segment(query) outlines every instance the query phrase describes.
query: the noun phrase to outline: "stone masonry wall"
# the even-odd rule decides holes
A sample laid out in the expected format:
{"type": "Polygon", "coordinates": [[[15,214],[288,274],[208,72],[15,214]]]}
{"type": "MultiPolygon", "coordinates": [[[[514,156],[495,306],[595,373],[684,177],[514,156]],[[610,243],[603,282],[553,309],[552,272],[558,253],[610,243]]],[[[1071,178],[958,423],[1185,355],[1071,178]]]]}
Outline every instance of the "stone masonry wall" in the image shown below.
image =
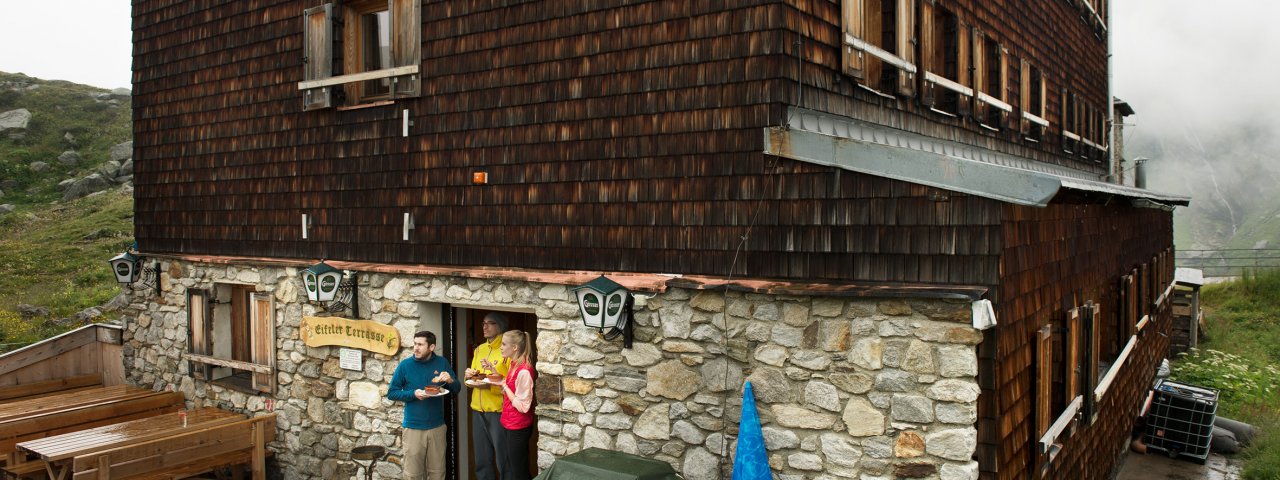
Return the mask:
{"type": "MultiPolygon", "coordinates": [[[[537,362],[538,465],[546,469],[556,458],[592,445],[667,461],[691,480],[729,477],[744,380],[752,381],[772,467],[780,478],[909,478],[977,479],[977,463],[971,460],[976,444],[976,346],[982,335],[971,327],[968,301],[871,299],[745,294],[740,292],[667,290],[637,307],[634,349],[621,349],[621,338],[606,342],[596,331],[583,326],[568,286],[515,281],[363,273],[360,316],[398,328],[404,348],[394,357],[365,352],[364,372],[339,369],[337,348],[303,346],[297,330],[303,316],[315,315],[317,308],[306,301],[297,268],[214,265],[164,261],[161,297],[136,291],[126,322],[125,366],[130,382],[146,387],[181,390],[193,406],[216,405],[249,413],[279,413],[275,460],[286,478],[351,478],[356,466],[347,460],[352,447],[368,443],[399,450],[400,405],[383,398],[397,361],[411,354],[412,333],[418,330],[420,302],[439,302],[468,307],[534,311],[538,317],[537,362]],[[187,350],[186,289],[212,288],[214,283],[248,283],[275,295],[278,390],[273,397],[249,394],[191,378],[180,355],[187,350]]],[[[374,478],[398,478],[399,466],[381,461],[374,478]]]]}

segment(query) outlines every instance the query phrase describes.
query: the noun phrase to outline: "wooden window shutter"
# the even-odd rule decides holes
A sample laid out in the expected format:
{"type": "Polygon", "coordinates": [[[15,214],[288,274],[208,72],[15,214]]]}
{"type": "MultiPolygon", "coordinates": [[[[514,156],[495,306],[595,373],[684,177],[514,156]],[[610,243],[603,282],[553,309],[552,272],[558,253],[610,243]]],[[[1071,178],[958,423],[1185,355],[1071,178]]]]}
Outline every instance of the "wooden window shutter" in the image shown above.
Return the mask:
{"type": "MultiPolygon", "coordinates": [[[[416,65],[421,68],[421,48],[422,42],[421,29],[423,21],[420,8],[421,0],[388,0],[391,23],[391,53],[393,65],[397,67],[416,65]]],[[[393,97],[407,96],[417,97],[420,93],[420,85],[421,71],[415,74],[393,78],[393,97]]]]}
{"type": "Polygon", "coordinates": [[[271,393],[275,391],[275,329],[273,296],[269,293],[252,293],[251,298],[250,321],[252,348],[252,363],[259,365],[266,365],[272,367],[271,371],[266,373],[255,372],[252,377],[252,387],[256,390],[271,393]]]}
{"type": "Polygon", "coordinates": [[[1078,308],[1081,314],[1082,334],[1083,338],[1081,343],[1085,350],[1081,354],[1081,367],[1082,371],[1081,380],[1081,386],[1084,399],[1083,408],[1084,418],[1092,419],[1095,414],[1095,400],[1094,391],[1097,385],[1098,363],[1098,349],[1099,325],[1095,320],[1093,313],[1092,302],[1084,306],[1078,308]]]}
{"type": "MultiPolygon", "coordinates": [[[[1031,74],[1029,62],[1024,59],[1020,61],[1020,96],[1019,107],[1021,111],[1028,113],[1035,114],[1031,110],[1031,74]]],[[[1031,121],[1023,117],[1020,122],[1021,126],[1021,132],[1024,136],[1030,134],[1031,121]]]]}
{"type": "MultiPolygon", "coordinates": [[[[211,305],[208,299],[209,295],[207,291],[201,290],[188,290],[187,295],[188,319],[188,348],[190,353],[200,355],[210,355],[212,351],[211,345],[212,325],[211,321],[212,317],[211,305]]],[[[191,375],[196,378],[207,380],[211,378],[211,370],[210,365],[202,363],[188,362],[191,375]]]]}
{"type": "Polygon", "coordinates": [[[1051,395],[1053,382],[1052,373],[1052,329],[1050,325],[1046,325],[1037,332],[1035,345],[1036,353],[1036,396],[1035,401],[1037,438],[1043,436],[1048,430],[1052,422],[1052,403],[1051,395]]]}
{"type": "Polygon", "coordinates": [[[921,57],[919,63],[920,67],[920,103],[928,108],[935,104],[936,86],[926,79],[924,72],[935,71],[941,59],[937,58],[936,45],[941,39],[936,38],[934,27],[935,19],[935,7],[932,0],[922,0],[920,4],[920,19],[921,57]]]}
{"type": "MultiPolygon", "coordinates": [[[[332,77],[333,49],[333,4],[327,3],[316,7],[305,9],[303,17],[304,29],[304,80],[317,80],[332,77]]],[[[303,110],[327,108],[331,106],[332,90],[329,86],[303,90],[303,110]]]]}
{"type": "MultiPolygon", "coordinates": [[[[898,0],[896,16],[897,28],[897,55],[908,63],[916,63],[916,38],[917,34],[916,25],[916,11],[915,7],[917,0],[898,0]]],[[[908,98],[916,95],[916,75],[910,72],[899,70],[897,77],[897,93],[908,98]]]]}
{"type": "MultiPolygon", "coordinates": [[[[999,99],[1007,103],[1012,103],[1012,96],[1010,86],[1008,80],[1009,77],[1008,70],[1009,51],[1001,44],[996,44],[999,51],[999,71],[1000,77],[998,83],[998,93],[999,99]]],[[[1017,126],[1013,123],[1014,116],[1010,112],[1002,110],[1000,114],[1003,128],[1013,129],[1017,126]]]]}
{"type": "MultiPolygon", "coordinates": [[[[842,24],[844,35],[865,40],[864,33],[864,0],[843,0],[841,4],[842,12],[842,24]]],[[[845,74],[858,79],[865,79],[864,68],[864,53],[846,42],[842,37],[839,42],[842,46],[843,69],[845,74]]]]}
{"type": "MultiPolygon", "coordinates": [[[[955,42],[957,46],[957,58],[956,83],[967,86],[971,84],[971,50],[976,42],[972,42],[972,31],[966,23],[956,19],[957,25],[955,42]]],[[[958,113],[962,116],[968,116],[971,112],[971,103],[960,96],[957,101],[958,113]]],[[[978,89],[974,88],[974,95],[975,99],[978,89]]]]}
{"type": "Polygon", "coordinates": [[[1084,372],[1079,363],[1080,357],[1081,321],[1079,309],[1073,309],[1068,312],[1067,319],[1067,331],[1064,339],[1065,345],[1065,356],[1064,360],[1065,376],[1065,403],[1069,405],[1080,392],[1080,375],[1084,372]]]}
{"type": "Polygon", "coordinates": [[[1039,75],[1038,96],[1038,102],[1039,110],[1037,114],[1041,119],[1046,118],[1047,106],[1047,82],[1044,74],[1039,75]]]}
{"type": "Polygon", "coordinates": [[[975,93],[972,99],[973,109],[973,115],[982,122],[987,122],[987,108],[984,102],[979,100],[979,93],[985,92],[986,83],[985,38],[980,29],[975,27],[971,31],[971,35],[972,77],[971,85],[975,93]]]}

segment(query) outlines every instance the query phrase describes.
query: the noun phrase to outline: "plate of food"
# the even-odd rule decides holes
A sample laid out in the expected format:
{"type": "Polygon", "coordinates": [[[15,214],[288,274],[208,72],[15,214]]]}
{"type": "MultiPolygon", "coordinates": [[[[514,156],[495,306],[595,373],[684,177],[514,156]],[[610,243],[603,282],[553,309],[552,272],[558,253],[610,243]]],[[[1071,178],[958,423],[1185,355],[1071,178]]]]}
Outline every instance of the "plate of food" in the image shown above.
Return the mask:
{"type": "Polygon", "coordinates": [[[447,389],[437,386],[427,386],[420,389],[429,397],[438,397],[443,396],[449,394],[449,391],[447,389]]]}
{"type": "Polygon", "coordinates": [[[478,379],[472,378],[474,379],[468,379],[464,382],[467,386],[472,387],[482,387],[488,385],[488,383],[482,379],[478,379]]]}

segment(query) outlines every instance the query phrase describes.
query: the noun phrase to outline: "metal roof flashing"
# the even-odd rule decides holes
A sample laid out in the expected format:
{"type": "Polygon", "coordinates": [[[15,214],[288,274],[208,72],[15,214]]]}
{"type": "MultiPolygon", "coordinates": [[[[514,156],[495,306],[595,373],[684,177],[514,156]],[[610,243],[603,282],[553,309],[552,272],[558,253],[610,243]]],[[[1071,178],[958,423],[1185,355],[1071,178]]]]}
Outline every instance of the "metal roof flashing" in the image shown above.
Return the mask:
{"type": "Polygon", "coordinates": [[[788,126],[764,128],[764,153],[771,155],[924,185],[1022,205],[1045,207],[1064,188],[1126,197],[1155,203],[1135,202],[1135,206],[1154,206],[1189,205],[1190,198],[1093,180],[1094,174],[945,140],[938,139],[833,115],[793,107],[789,109],[788,126]]]}

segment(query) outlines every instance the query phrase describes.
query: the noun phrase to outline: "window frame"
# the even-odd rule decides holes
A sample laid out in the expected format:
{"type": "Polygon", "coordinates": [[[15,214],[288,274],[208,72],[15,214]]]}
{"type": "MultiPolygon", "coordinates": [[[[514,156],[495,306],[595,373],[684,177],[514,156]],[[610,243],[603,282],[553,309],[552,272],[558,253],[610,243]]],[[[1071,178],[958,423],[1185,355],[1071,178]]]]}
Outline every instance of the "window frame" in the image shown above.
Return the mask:
{"type": "Polygon", "coordinates": [[[956,12],[936,4],[931,0],[923,0],[920,5],[921,68],[923,72],[920,93],[921,104],[938,113],[953,116],[969,116],[975,93],[971,79],[970,64],[972,32],[967,24],[956,12]]]}
{"type": "Polygon", "coordinates": [[[844,73],[857,81],[858,86],[884,97],[902,96],[913,97],[916,92],[915,84],[918,68],[915,62],[915,0],[843,0],[841,4],[842,40],[842,64],[844,73]],[[886,25],[893,25],[894,38],[888,42],[883,35],[886,25]]]}
{"type": "Polygon", "coordinates": [[[1020,93],[1021,133],[1025,140],[1037,143],[1044,142],[1050,123],[1046,118],[1047,94],[1047,81],[1042,71],[1024,58],[1020,63],[1020,93]]]}
{"type": "Polygon", "coordinates": [[[274,296],[268,292],[259,292],[252,286],[237,284],[216,284],[210,289],[190,289],[187,294],[188,340],[187,351],[181,354],[181,358],[189,362],[189,371],[194,378],[252,393],[274,393],[276,389],[276,361],[274,296]],[[230,290],[230,299],[219,301],[216,294],[220,291],[230,290]],[[248,374],[248,382],[236,378],[248,374]],[[230,353],[219,353],[220,349],[230,353]]]}
{"type": "Polygon", "coordinates": [[[420,0],[362,0],[341,6],[329,3],[306,9],[303,14],[304,30],[304,79],[296,84],[303,93],[303,109],[308,110],[328,108],[342,104],[342,108],[356,108],[369,105],[389,104],[400,98],[421,96],[420,66],[422,61],[422,20],[420,0]],[[382,11],[383,1],[388,12],[391,66],[367,72],[358,63],[361,57],[360,22],[358,12],[382,11]],[[385,80],[390,80],[390,93],[386,95],[364,95],[365,82],[385,80]],[[332,67],[335,42],[341,45],[343,73],[334,76],[332,67]],[[350,27],[342,29],[342,35],[335,35],[335,22],[350,27]]]}
{"type": "Polygon", "coordinates": [[[984,34],[982,30],[975,27],[972,31],[971,47],[973,72],[972,77],[974,94],[973,116],[980,126],[997,131],[1007,128],[1013,108],[1007,101],[1008,93],[1008,50],[992,36],[984,34]]]}

